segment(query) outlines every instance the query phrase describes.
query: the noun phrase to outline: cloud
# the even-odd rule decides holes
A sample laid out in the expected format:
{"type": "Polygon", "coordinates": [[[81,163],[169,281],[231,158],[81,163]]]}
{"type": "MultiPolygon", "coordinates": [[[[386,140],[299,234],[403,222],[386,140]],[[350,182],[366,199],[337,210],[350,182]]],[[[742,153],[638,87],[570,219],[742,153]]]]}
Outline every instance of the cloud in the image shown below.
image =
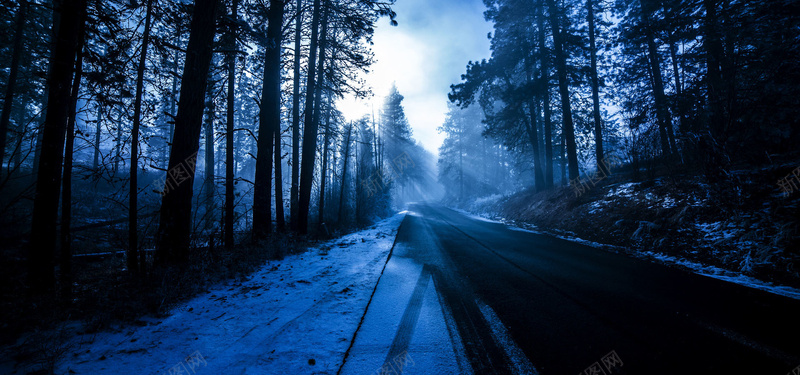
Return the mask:
{"type": "MultiPolygon", "coordinates": [[[[374,36],[374,50],[377,62],[365,78],[377,95],[372,101],[377,112],[393,81],[405,99],[403,104],[415,137],[427,149],[435,154],[444,137],[436,130],[444,120],[447,109],[447,95],[450,85],[459,82],[467,62],[490,57],[489,42],[486,36],[491,30],[491,25],[483,19],[484,6],[480,0],[399,0],[393,8],[397,13],[398,27],[391,27],[385,19],[380,20],[374,36]]],[[[349,97],[337,104],[350,120],[371,113],[372,103],[358,103],[349,97]]]]}

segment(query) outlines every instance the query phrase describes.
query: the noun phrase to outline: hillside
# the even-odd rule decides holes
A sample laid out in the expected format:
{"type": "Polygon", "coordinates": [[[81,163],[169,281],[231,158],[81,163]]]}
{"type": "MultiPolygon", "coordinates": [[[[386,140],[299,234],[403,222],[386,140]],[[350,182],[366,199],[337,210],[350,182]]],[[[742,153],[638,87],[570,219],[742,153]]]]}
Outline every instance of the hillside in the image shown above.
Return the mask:
{"type": "Polygon", "coordinates": [[[775,182],[790,173],[794,166],[787,164],[780,167],[735,170],[726,181],[709,181],[701,177],[686,175],[677,175],[634,181],[630,174],[617,173],[579,195],[571,186],[538,193],[530,189],[506,197],[496,196],[479,199],[463,208],[480,215],[563,236],[574,237],[612,246],[605,247],[639,256],[648,257],[683,267],[706,267],[717,273],[733,277],[740,275],[778,284],[800,286],[800,241],[797,218],[800,194],[784,196],[775,182]]]}

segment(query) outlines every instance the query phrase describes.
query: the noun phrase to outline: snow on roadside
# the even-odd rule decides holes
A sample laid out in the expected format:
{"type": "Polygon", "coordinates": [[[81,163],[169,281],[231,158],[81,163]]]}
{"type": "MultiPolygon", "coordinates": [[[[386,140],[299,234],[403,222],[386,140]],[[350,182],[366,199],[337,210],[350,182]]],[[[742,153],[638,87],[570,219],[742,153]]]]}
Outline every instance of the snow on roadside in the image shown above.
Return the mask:
{"type": "Polygon", "coordinates": [[[474,214],[462,209],[450,207],[448,208],[450,209],[475,220],[491,223],[500,224],[505,224],[501,221],[474,214]]]}
{"type": "MultiPolygon", "coordinates": [[[[570,233],[568,235],[558,234],[540,230],[529,224],[510,221],[499,221],[490,219],[461,210],[453,209],[467,216],[476,220],[505,224],[510,230],[521,231],[550,236],[596,248],[604,249],[619,253],[621,252],[630,254],[639,258],[649,260],[668,265],[684,267],[699,275],[710,277],[783,296],[800,300],[800,289],[781,285],[777,285],[738,273],[699,263],[650,251],[646,252],[632,253],[619,246],[604,244],[579,238],[570,233]]],[[[719,225],[715,223],[706,225],[698,225],[698,228],[705,229],[719,225]]],[[[729,238],[730,233],[723,233],[723,238],[729,238]]],[[[712,231],[708,231],[705,237],[708,237],[712,231]]]]}
{"type": "Polygon", "coordinates": [[[164,374],[177,369],[199,374],[239,373],[243,374],[284,373],[336,374],[391,248],[404,213],[400,213],[366,230],[324,243],[303,253],[270,262],[242,282],[231,281],[223,283],[175,308],[167,319],[144,318],[145,325],[138,327],[122,327],[113,332],[78,335],[68,345],[69,350],[56,370],[56,374],[164,374]]]}
{"type": "Polygon", "coordinates": [[[609,245],[582,239],[575,236],[574,233],[568,232],[554,233],[552,232],[539,230],[536,226],[528,223],[518,222],[510,220],[498,220],[479,215],[474,214],[464,210],[456,208],[449,208],[472,219],[485,222],[506,225],[511,230],[551,236],[561,239],[582,244],[593,247],[615,250],[621,250],[622,247],[613,245],[609,245]]]}
{"type": "Polygon", "coordinates": [[[763,281],[738,273],[722,269],[717,267],[705,265],[687,260],[649,251],[640,253],[643,258],[647,258],[654,259],[664,264],[675,265],[681,266],[689,269],[693,272],[697,274],[761,290],[795,299],[800,300],[800,290],[787,286],[775,285],[771,283],[763,281]]]}

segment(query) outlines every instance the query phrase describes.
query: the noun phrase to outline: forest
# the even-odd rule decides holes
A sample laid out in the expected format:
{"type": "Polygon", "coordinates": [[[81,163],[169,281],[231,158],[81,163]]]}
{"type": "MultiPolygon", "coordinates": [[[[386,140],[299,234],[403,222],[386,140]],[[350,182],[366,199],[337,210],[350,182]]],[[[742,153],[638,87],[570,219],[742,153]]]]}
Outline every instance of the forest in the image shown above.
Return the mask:
{"type": "MultiPolygon", "coordinates": [[[[630,253],[664,254],[777,283],[800,286],[800,225],[797,221],[800,178],[800,1],[784,0],[483,0],[483,17],[491,26],[488,58],[470,61],[449,88],[439,150],[429,150],[416,138],[398,85],[377,93],[366,78],[377,60],[373,51],[375,28],[404,27],[393,0],[11,0],[0,4],[0,92],[0,257],[2,344],[9,344],[28,331],[43,332],[66,320],[83,320],[92,332],[151,313],[161,314],[216,283],[251,274],[267,263],[307,251],[349,233],[378,228],[398,212],[425,217],[416,202],[433,202],[528,228],[630,248],[630,253]],[[353,120],[339,105],[347,97],[379,104],[353,120]]],[[[59,356],[34,344],[30,353],[51,373],[59,356]]],[[[53,340],[51,331],[34,342],[53,340]]]]}
{"type": "Polygon", "coordinates": [[[450,193],[457,198],[517,190],[521,183],[540,191],[579,182],[580,170],[587,169],[607,173],[604,158],[614,155],[636,172],[647,170],[652,175],[657,167],[670,166],[670,173],[700,174],[710,179],[731,179],[731,169],[741,165],[764,166],[779,163],[773,159],[795,154],[800,119],[797,32],[800,3],[789,1],[667,0],[487,1],[485,17],[495,25],[491,40],[491,59],[469,63],[460,83],[454,84],[449,97],[454,104],[441,130],[448,136],[440,150],[439,173],[450,193]],[[518,177],[487,191],[484,176],[476,173],[477,165],[513,165],[518,177]],[[491,150],[467,148],[485,139],[492,140],[491,150]],[[473,191],[459,191],[464,177],[473,191]]]}
{"type": "Polygon", "coordinates": [[[800,3],[793,1],[674,0],[486,1],[485,18],[493,23],[490,58],[468,63],[460,81],[451,85],[449,112],[440,130],[446,137],[439,150],[438,176],[445,189],[445,202],[476,212],[585,239],[681,257],[764,278],[796,284],[800,277],[795,266],[800,248],[796,190],[800,184],[800,163],[795,145],[800,138],[800,48],[800,3]]]}
{"type": "Polygon", "coordinates": [[[375,95],[359,76],[375,60],[369,47],[376,22],[396,23],[389,2],[368,0],[260,1],[48,1],[23,0],[3,3],[2,64],[3,104],[0,128],[3,258],[3,284],[11,288],[4,301],[11,304],[20,293],[38,297],[56,295],[68,305],[99,277],[132,277],[132,285],[145,285],[172,269],[233,256],[236,246],[261,247],[268,258],[291,252],[294,243],[308,236],[324,238],[373,223],[415,195],[434,175],[422,172],[433,165],[433,156],[416,144],[402,107],[403,96],[394,88],[376,114],[347,122],[334,103],[345,94],[368,98],[375,95]],[[94,265],[96,256],[123,253],[124,262],[94,265]]]}

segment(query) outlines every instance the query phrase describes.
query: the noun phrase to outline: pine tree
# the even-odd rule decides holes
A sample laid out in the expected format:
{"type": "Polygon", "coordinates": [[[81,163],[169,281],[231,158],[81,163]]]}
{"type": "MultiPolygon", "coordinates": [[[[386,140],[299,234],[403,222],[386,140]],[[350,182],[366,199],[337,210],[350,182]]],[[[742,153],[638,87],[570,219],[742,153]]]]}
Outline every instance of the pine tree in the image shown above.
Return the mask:
{"type": "Polygon", "coordinates": [[[253,238],[259,240],[267,237],[272,230],[271,190],[272,166],[274,153],[273,146],[276,130],[280,128],[280,73],[281,65],[280,56],[281,36],[285,1],[271,0],[268,15],[267,44],[265,48],[264,71],[259,128],[258,151],[254,186],[253,221],[253,238]]]}
{"type": "Polygon", "coordinates": [[[215,16],[218,0],[196,0],[192,17],[191,29],[182,78],[177,115],[175,119],[175,131],[170,156],[168,174],[180,172],[180,180],[173,181],[177,186],[167,191],[162,200],[156,256],[156,261],[161,264],[186,261],[188,259],[191,231],[192,186],[194,181],[196,159],[202,125],[203,107],[209,69],[212,56],[212,43],[215,31],[215,16]]]}
{"type": "Polygon", "coordinates": [[[73,73],[78,52],[78,43],[81,26],[84,21],[86,2],[82,0],[64,0],[58,10],[61,20],[59,24],[57,42],[54,47],[48,84],[49,89],[48,100],[48,109],[42,134],[41,153],[38,169],[28,264],[29,270],[29,284],[33,293],[43,293],[53,289],[55,280],[54,271],[54,261],[56,241],[56,228],[61,180],[61,171],[66,129],[69,111],[73,73]]]}

